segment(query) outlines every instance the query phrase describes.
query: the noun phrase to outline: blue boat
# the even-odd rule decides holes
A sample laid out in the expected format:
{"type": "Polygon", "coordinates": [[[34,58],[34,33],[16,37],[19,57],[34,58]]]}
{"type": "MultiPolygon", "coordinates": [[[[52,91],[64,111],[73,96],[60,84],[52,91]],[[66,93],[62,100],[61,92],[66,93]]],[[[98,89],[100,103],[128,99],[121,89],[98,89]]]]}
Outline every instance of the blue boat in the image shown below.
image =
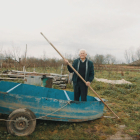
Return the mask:
{"type": "Polygon", "coordinates": [[[36,125],[36,119],[50,120],[57,121],[75,122],[79,122],[93,120],[99,118],[103,115],[104,104],[101,102],[99,98],[90,96],[87,96],[87,101],[74,101],[74,93],[69,91],[55,89],[25,84],[10,82],[1,81],[0,84],[0,113],[9,115],[7,122],[7,129],[9,133],[20,136],[23,136],[31,134],[34,130],[36,125]]]}

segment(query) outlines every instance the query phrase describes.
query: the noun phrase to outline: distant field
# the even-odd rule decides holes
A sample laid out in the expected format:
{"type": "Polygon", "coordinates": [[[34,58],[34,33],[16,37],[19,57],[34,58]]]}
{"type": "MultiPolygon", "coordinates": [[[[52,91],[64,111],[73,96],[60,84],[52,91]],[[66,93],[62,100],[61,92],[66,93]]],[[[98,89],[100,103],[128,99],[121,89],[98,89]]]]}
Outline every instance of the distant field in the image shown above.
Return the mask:
{"type": "MultiPolygon", "coordinates": [[[[133,71],[124,71],[123,74],[117,71],[113,71],[99,70],[95,69],[95,77],[100,78],[104,78],[112,80],[117,80],[124,79],[133,83],[130,85],[113,85],[96,81],[94,80],[91,85],[94,90],[103,98],[109,100],[106,102],[109,106],[120,118],[118,121],[118,119],[106,118],[103,117],[99,119],[92,121],[85,122],[79,123],[57,122],[53,121],[49,121],[37,120],[37,125],[35,130],[30,136],[22,137],[13,136],[7,133],[6,127],[6,123],[2,121],[0,123],[0,139],[17,140],[33,140],[40,139],[57,140],[62,139],[67,140],[71,139],[94,140],[104,140],[108,138],[110,136],[116,133],[119,125],[124,125],[126,126],[124,130],[123,131],[133,137],[139,139],[140,137],[140,71],[135,72],[133,71]]],[[[37,73],[38,72],[55,73],[59,73],[60,75],[60,68],[57,69],[53,68],[46,69],[36,68],[37,73]]],[[[110,116],[114,117],[112,113],[105,107],[104,112],[105,110],[104,116],[110,116]]],[[[71,85],[67,85],[67,89],[65,90],[69,90],[73,91],[73,89],[71,85]]],[[[88,94],[95,97],[94,93],[90,90],[89,89],[88,94]]],[[[0,115],[0,118],[6,118],[8,117],[4,115],[0,115]]],[[[32,72],[33,67],[27,70],[32,72]]],[[[68,73],[66,69],[64,73],[68,73]]]]}

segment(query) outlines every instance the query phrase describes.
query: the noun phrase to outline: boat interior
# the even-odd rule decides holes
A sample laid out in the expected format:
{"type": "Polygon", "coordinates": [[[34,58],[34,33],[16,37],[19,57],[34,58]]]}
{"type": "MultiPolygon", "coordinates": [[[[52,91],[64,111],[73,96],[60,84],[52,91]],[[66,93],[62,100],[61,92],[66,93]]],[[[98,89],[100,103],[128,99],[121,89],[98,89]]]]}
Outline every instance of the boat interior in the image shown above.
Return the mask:
{"type": "MultiPolygon", "coordinates": [[[[15,94],[21,96],[30,96],[38,98],[44,97],[54,99],[65,100],[69,100],[73,101],[74,99],[74,93],[70,91],[56,89],[43,87],[36,86],[32,85],[17,83],[11,82],[1,81],[0,84],[0,93],[9,94],[7,93],[11,94],[15,94]]],[[[101,101],[98,98],[90,96],[87,96],[87,101],[101,101]]]]}

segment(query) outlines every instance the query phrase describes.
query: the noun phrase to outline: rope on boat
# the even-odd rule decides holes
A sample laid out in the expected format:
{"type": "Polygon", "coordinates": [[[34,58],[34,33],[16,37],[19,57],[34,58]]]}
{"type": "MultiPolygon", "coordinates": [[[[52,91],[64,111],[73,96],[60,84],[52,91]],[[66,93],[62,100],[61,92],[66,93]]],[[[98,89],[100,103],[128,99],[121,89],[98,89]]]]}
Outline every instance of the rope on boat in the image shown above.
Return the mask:
{"type": "MultiPolygon", "coordinates": [[[[70,101],[68,101],[67,104],[58,109],[51,113],[45,116],[42,116],[35,119],[38,119],[49,116],[50,115],[51,115],[60,110],[69,104],[70,104],[70,101]]],[[[33,118],[32,120],[34,120],[33,118]]]]}
{"type": "MultiPolygon", "coordinates": [[[[65,107],[69,104],[70,104],[70,101],[68,101],[67,104],[58,109],[51,113],[45,116],[43,116],[33,119],[28,120],[30,121],[37,120],[38,119],[46,117],[53,114],[58,111],[65,107]]],[[[12,120],[0,119],[0,121],[4,121],[8,122],[12,121],[16,121],[17,120],[12,120]]]]}
{"type": "MultiPolygon", "coordinates": [[[[70,101],[68,101],[67,104],[58,109],[51,113],[45,116],[42,116],[34,119],[28,120],[31,121],[39,119],[44,118],[50,115],[51,115],[65,107],[69,104],[70,104],[70,101]]],[[[0,119],[0,121],[4,121],[8,122],[12,121],[16,121],[17,120],[12,120],[0,119]]],[[[105,118],[114,118],[116,117],[106,116],[102,116],[105,118]]]]}

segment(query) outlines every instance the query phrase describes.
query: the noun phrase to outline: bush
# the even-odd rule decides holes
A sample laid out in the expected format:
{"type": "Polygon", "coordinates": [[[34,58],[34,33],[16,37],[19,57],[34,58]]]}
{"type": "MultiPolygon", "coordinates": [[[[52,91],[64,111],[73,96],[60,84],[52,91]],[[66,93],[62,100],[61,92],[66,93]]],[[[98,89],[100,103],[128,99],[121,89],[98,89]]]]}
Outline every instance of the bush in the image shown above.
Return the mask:
{"type": "Polygon", "coordinates": [[[125,89],[121,88],[119,88],[116,90],[122,94],[127,94],[128,93],[125,89]]]}
{"type": "Polygon", "coordinates": [[[101,86],[100,85],[96,85],[95,88],[95,90],[100,90],[101,88],[101,86]]]}
{"type": "Polygon", "coordinates": [[[136,84],[126,84],[123,86],[127,89],[135,88],[136,86],[136,84]]]}
{"type": "Polygon", "coordinates": [[[136,81],[140,79],[136,77],[129,77],[129,81],[132,82],[138,82],[136,81]]]}
{"type": "Polygon", "coordinates": [[[106,90],[101,94],[104,95],[110,95],[111,94],[111,90],[106,90]]]}

